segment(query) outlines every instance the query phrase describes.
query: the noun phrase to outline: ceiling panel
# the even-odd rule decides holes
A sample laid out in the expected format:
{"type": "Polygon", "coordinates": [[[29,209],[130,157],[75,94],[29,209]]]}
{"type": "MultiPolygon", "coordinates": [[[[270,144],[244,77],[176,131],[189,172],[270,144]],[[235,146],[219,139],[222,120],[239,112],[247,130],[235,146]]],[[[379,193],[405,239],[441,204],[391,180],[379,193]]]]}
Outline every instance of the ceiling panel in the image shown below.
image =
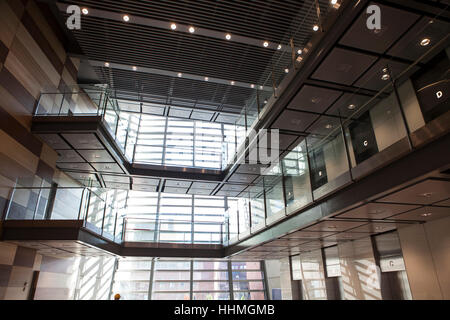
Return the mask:
{"type": "Polygon", "coordinates": [[[423,207],[408,212],[393,216],[388,218],[390,220],[404,220],[425,221],[429,221],[444,218],[450,217],[450,208],[446,207],[436,207],[426,206],[428,207],[423,207]]]}
{"type": "Polygon", "coordinates": [[[188,192],[188,194],[197,195],[210,195],[213,190],[214,189],[196,189],[190,188],[188,192]]]}
{"type": "Polygon", "coordinates": [[[59,163],[77,163],[86,162],[78,153],[73,150],[56,150],[57,154],[58,152],[59,157],[57,161],[59,163]]]}
{"type": "Polygon", "coordinates": [[[87,163],[58,163],[57,166],[58,168],[63,169],[79,170],[86,171],[91,171],[95,170],[91,167],[91,165],[87,163]]]}
{"type": "Polygon", "coordinates": [[[377,202],[403,203],[406,204],[421,204],[423,205],[430,204],[447,199],[450,194],[450,181],[435,180],[429,179],[393,193],[389,195],[377,200],[377,202]]]}
{"type": "Polygon", "coordinates": [[[165,185],[165,187],[169,187],[184,188],[188,188],[190,187],[192,183],[191,181],[179,180],[166,180],[165,185]]]}
{"type": "Polygon", "coordinates": [[[331,135],[331,137],[336,136],[341,134],[340,125],[341,124],[339,118],[326,116],[321,116],[314,124],[307,129],[307,131],[316,135],[326,136],[331,135]]]}
{"type": "Polygon", "coordinates": [[[160,179],[151,178],[137,177],[133,177],[133,184],[146,185],[154,186],[158,186],[159,184],[160,179]]]}
{"type": "Polygon", "coordinates": [[[324,112],[327,109],[338,99],[342,92],[335,90],[313,86],[305,85],[292,100],[287,107],[287,108],[305,111],[320,113],[324,112]]]}
{"type": "Polygon", "coordinates": [[[291,130],[291,131],[304,132],[318,117],[318,115],[298,111],[288,110],[284,110],[282,113],[271,127],[272,129],[291,130]]]}
{"type": "Polygon", "coordinates": [[[182,194],[186,194],[188,190],[187,188],[175,187],[171,187],[165,186],[164,191],[164,192],[169,193],[182,194]]]}
{"type": "Polygon", "coordinates": [[[370,234],[386,232],[397,229],[397,224],[395,223],[390,223],[372,222],[367,224],[366,224],[351,230],[349,232],[355,233],[359,232],[372,233],[370,234]]]}
{"type": "Polygon", "coordinates": [[[376,56],[369,55],[353,51],[340,48],[334,48],[331,52],[313,74],[312,78],[319,80],[327,81],[347,85],[351,85],[377,60],[376,56]]]}
{"type": "Polygon", "coordinates": [[[156,192],[157,190],[157,186],[151,185],[145,185],[133,184],[132,186],[132,190],[135,191],[152,192],[156,192]]]}
{"type": "Polygon", "coordinates": [[[406,205],[396,204],[374,203],[369,203],[364,205],[346,212],[335,217],[338,218],[349,218],[366,219],[373,220],[378,219],[382,219],[401,213],[414,209],[419,207],[416,205],[406,205]]]}
{"type": "MultiPolygon", "coordinates": [[[[393,77],[396,78],[405,70],[409,67],[409,64],[399,62],[386,59],[381,59],[370,68],[355,84],[356,87],[361,87],[367,89],[378,91],[382,90],[391,81],[387,80],[383,80],[382,77],[384,73],[383,70],[384,68],[388,67],[393,77]]],[[[417,67],[413,67],[407,74],[412,74],[420,69],[417,67]]],[[[388,92],[392,91],[388,88],[388,92]]]]}
{"type": "Polygon", "coordinates": [[[340,242],[341,241],[355,240],[365,238],[370,236],[370,234],[361,232],[342,232],[324,238],[324,240],[340,242]]]}
{"type": "MultiPolygon", "coordinates": [[[[399,57],[413,61],[417,60],[431,48],[429,47],[435,45],[450,33],[450,24],[437,19],[432,19],[428,17],[424,17],[405,34],[388,52],[389,55],[399,57]],[[424,46],[420,45],[421,40],[426,38],[431,40],[430,45],[428,46],[424,46]]],[[[432,56],[424,58],[424,62],[427,62],[432,56]]]]}
{"type": "Polygon", "coordinates": [[[446,206],[450,207],[450,197],[449,199],[435,203],[435,205],[440,206],[446,206]]]}
{"type": "Polygon", "coordinates": [[[51,147],[56,150],[61,149],[59,150],[67,149],[71,149],[71,147],[57,134],[39,134],[38,136],[43,140],[51,147]]]}
{"type": "Polygon", "coordinates": [[[62,134],[63,137],[76,149],[104,149],[104,148],[103,144],[99,141],[95,134],[62,134]]]}
{"type": "Polygon", "coordinates": [[[355,228],[362,225],[366,223],[367,222],[345,221],[323,221],[302,230],[308,231],[312,231],[335,232],[340,232],[355,228]]]}
{"type": "Polygon", "coordinates": [[[103,163],[105,162],[110,163],[114,162],[114,160],[106,150],[79,150],[79,152],[88,162],[97,163],[103,163]]]}
{"type": "Polygon", "coordinates": [[[206,189],[211,190],[217,187],[218,185],[218,183],[206,182],[194,182],[191,187],[193,189],[206,189]]]}
{"type": "Polygon", "coordinates": [[[298,231],[294,232],[282,237],[282,239],[319,239],[333,234],[337,232],[335,231],[330,231],[332,232],[327,231],[325,232],[321,231],[315,232],[317,231],[306,231],[300,230],[302,231],[298,231]]]}
{"type": "Polygon", "coordinates": [[[237,173],[246,174],[252,174],[259,175],[261,174],[261,170],[268,167],[268,165],[258,164],[250,164],[244,163],[246,164],[241,164],[236,171],[237,173]]]}
{"type": "Polygon", "coordinates": [[[100,172],[115,173],[124,173],[120,166],[116,163],[92,163],[92,165],[96,170],[100,172]]]}
{"type": "MultiPolygon", "coordinates": [[[[230,182],[234,182],[247,183],[249,184],[253,182],[258,176],[258,175],[236,173],[235,173],[231,175],[231,177],[227,180],[230,182]]],[[[242,188],[241,190],[243,190],[242,188]]]]}
{"type": "Polygon", "coordinates": [[[125,183],[109,182],[105,182],[107,188],[116,189],[125,190],[129,190],[130,188],[130,184],[125,183]]]}
{"type": "Polygon", "coordinates": [[[368,15],[364,11],[343,36],[339,43],[340,44],[382,54],[415,23],[420,16],[416,14],[384,5],[376,4],[380,7],[382,16],[381,23],[381,31],[370,30],[367,26],[368,15]]]}
{"type": "Polygon", "coordinates": [[[372,97],[358,94],[349,93],[345,93],[340,97],[326,113],[332,115],[340,116],[345,118],[349,117],[358,110],[365,105],[364,109],[367,110],[373,106],[381,100],[377,99],[373,99],[371,102],[372,97]]]}
{"type": "Polygon", "coordinates": [[[125,183],[129,184],[130,182],[130,178],[127,176],[123,176],[107,175],[103,174],[102,177],[105,182],[110,182],[125,183]]]}
{"type": "Polygon", "coordinates": [[[67,172],[65,173],[76,180],[78,180],[89,181],[87,180],[97,181],[97,177],[95,174],[76,172],[67,172]]]}

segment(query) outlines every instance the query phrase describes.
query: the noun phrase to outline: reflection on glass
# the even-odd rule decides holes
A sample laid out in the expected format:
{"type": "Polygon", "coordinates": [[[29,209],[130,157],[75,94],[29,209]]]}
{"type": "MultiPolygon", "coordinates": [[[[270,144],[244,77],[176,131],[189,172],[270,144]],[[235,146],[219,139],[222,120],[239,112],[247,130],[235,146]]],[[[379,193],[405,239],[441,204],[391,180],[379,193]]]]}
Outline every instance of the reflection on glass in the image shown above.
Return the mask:
{"type": "Polygon", "coordinates": [[[312,196],[306,149],[306,142],[303,141],[283,159],[283,165],[285,184],[285,192],[288,212],[300,208],[309,203],[312,202],[312,196]]]}
{"type": "Polygon", "coordinates": [[[264,185],[266,196],[266,202],[267,218],[271,217],[283,210],[285,206],[283,190],[283,185],[281,171],[280,166],[276,165],[271,171],[269,175],[264,176],[264,185]]]}

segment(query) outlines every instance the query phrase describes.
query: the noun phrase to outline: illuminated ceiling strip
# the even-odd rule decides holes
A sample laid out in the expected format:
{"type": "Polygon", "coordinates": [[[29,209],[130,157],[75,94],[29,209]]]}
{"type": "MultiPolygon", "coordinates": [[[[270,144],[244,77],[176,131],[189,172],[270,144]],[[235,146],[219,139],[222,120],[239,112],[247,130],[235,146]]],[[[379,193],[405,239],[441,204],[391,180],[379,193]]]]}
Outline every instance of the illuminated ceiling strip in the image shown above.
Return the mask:
{"type": "MultiPolygon", "coordinates": [[[[236,35],[230,32],[225,31],[221,32],[209,29],[196,27],[195,25],[191,25],[179,24],[174,21],[164,21],[143,17],[136,16],[124,13],[117,13],[109,11],[90,8],[88,8],[90,17],[102,18],[123,23],[147,26],[163,29],[172,32],[179,32],[188,34],[192,34],[189,30],[190,27],[194,27],[195,31],[193,34],[217,39],[227,41],[240,43],[272,50],[276,51],[291,52],[292,49],[288,43],[282,44],[280,49],[278,49],[280,43],[276,43],[261,39],[256,39],[244,36],[236,35]],[[125,14],[131,18],[128,22],[123,22],[123,17],[125,14]],[[226,40],[225,37],[228,32],[231,36],[231,40],[226,40]],[[176,23],[176,30],[171,30],[171,24],[176,23]],[[267,48],[263,43],[268,42],[267,48]]],[[[58,2],[57,5],[60,11],[65,12],[69,4],[61,3],[58,2]]],[[[298,49],[302,49],[299,47],[295,47],[295,53],[298,49]]],[[[82,28],[82,20],[81,22],[81,30],[82,28]]]]}
{"type": "MultiPolygon", "coordinates": [[[[92,66],[97,67],[111,68],[129,71],[134,71],[143,73],[154,74],[169,76],[173,77],[177,77],[181,79],[188,79],[206,82],[209,82],[227,85],[231,85],[231,81],[212,77],[208,77],[208,81],[206,81],[204,76],[195,75],[186,73],[182,73],[181,77],[179,76],[179,72],[174,72],[165,70],[138,66],[136,70],[133,69],[134,66],[115,63],[103,61],[93,60],[89,60],[89,62],[92,66]],[[108,67],[105,66],[105,63],[109,63],[108,67]]],[[[233,81],[233,86],[247,88],[251,88],[252,84],[237,81],[233,81]]],[[[264,86],[260,87],[255,85],[254,89],[256,90],[272,92],[273,88],[269,86],[264,86]]]]}

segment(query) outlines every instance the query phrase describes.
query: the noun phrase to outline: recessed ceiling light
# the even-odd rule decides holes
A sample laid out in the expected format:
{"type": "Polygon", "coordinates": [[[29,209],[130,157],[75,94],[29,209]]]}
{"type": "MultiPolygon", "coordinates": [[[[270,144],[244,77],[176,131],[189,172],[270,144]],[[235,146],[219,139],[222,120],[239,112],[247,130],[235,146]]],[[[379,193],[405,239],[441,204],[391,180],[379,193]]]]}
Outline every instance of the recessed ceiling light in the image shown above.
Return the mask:
{"type": "Polygon", "coordinates": [[[264,104],[267,104],[269,102],[266,100],[264,100],[264,104]]]}
{"type": "Polygon", "coordinates": [[[428,212],[429,213],[424,213],[420,215],[423,217],[428,217],[432,215],[432,213],[428,212]]]}
{"type": "Polygon", "coordinates": [[[231,38],[231,34],[226,34],[225,38],[227,39],[225,40],[230,40],[231,38]]]}
{"type": "Polygon", "coordinates": [[[427,193],[420,194],[417,196],[429,198],[431,197],[433,193],[429,192],[427,193]]]}
{"type": "Polygon", "coordinates": [[[356,105],[352,104],[351,103],[348,107],[349,110],[353,110],[356,109],[356,105]]]}
{"type": "Polygon", "coordinates": [[[263,44],[264,47],[268,47],[269,45],[269,44],[266,40],[263,44]]]}
{"type": "Polygon", "coordinates": [[[231,81],[230,83],[231,85],[235,85],[235,81],[231,81]]]}
{"type": "Polygon", "coordinates": [[[278,45],[277,50],[281,50],[282,46],[280,45],[278,45]]]}
{"type": "Polygon", "coordinates": [[[128,22],[130,19],[131,18],[127,15],[124,15],[123,17],[123,21],[128,22]]]}
{"type": "Polygon", "coordinates": [[[431,42],[432,41],[428,38],[425,38],[421,40],[420,45],[423,46],[428,46],[431,42]]]}
{"type": "Polygon", "coordinates": [[[340,5],[339,0],[331,0],[330,2],[333,8],[335,9],[339,9],[340,5]]]}
{"type": "Polygon", "coordinates": [[[170,27],[172,30],[176,30],[177,26],[175,23],[172,23],[170,26],[170,27]]]}
{"type": "Polygon", "coordinates": [[[182,73],[178,73],[178,77],[182,77],[184,75],[182,73]]]}
{"type": "Polygon", "coordinates": [[[319,30],[319,26],[318,25],[314,25],[313,27],[313,31],[317,32],[319,30]]]}
{"type": "Polygon", "coordinates": [[[134,66],[131,68],[135,71],[138,69],[136,68],[138,67],[134,66]]]}
{"type": "Polygon", "coordinates": [[[104,63],[105,67],[109,67],[111,65],[107,62],[104,63]]]}
{"type": "Polygon", "coordinates": [[[380,230],[384,229],[380,226],[378,226],[374,228],[376,229],[374,230],[380,230]]]}
{"type": "Polygon", "coordinates": [[[286,72],[284,73],[289,73],[289,69],[287,68],[286,67],[284,71],[286,72]]]}
{"type": "Polygon", "coordinates": [[[190,33],[194,33],[195,31],[195,29],[192,25],[190,28],[189,26],[189,31],[190,33]]]}
{"type": "Polygon", "coordinates": [[[381,213],[385,212],[385,210],[379,209],[374,209],[376,210],[372,210],[367,213],[372,214],[381,214],[381,213]]]}
{"type": "Polygon", "coordinates": [[[300,55],[303,53],[302,49],[298,49],[297,54],[300,55]]]}
{"type": "Polygon", "coordinates": [[[327,129],[331,129],[333,126],[330,124],[328,124],[324,127],[327,129]]]}
{"type": "Polygon", "coordinates": [[[302,58],[304,57],[298,56],[296,60],[298,61],[296,62],[300,62],[304,59],[302,58]]]}
{"type": "Polygon", "coordinates": [[[87,15],[89,12],[90,11],[86,8],[82,8],[82,13],[85,15],[87,15]]]}
{"type": "Polygon", "coordinates": [[[331,225],[327,227],[330,229],[336,229],[336,226],[335,225],[331,225]]]}
{"type": "Polygon", "coordinates": [[[390,79],[390,75],[386,73],[382,75],[381,78],[383,81],[386,81],[390,79]]]}
{"type": "Polygon", "coordinates": [[[209,78],[207,77],[204,78],[205,81],[209,81],[209,78]]]}
{"type": "Polygon", "coordinates": [[[260,89],[261,90],[263,90],[263,86],[261,84],[260,89]]]}
{"type": "Polygon", "coordinates": [[[251,88],[255,88],[255,85],[253,84],[250,85],[251,88]]]}

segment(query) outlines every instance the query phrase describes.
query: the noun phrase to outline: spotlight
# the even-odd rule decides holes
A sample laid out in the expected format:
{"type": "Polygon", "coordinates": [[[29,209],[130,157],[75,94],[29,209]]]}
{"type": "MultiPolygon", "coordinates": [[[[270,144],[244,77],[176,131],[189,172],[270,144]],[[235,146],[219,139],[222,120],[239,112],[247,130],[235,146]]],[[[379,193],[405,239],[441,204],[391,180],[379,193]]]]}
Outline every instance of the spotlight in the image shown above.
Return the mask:
{"type": "Polygon", "coordinates": [[[421,40],[420,45],[424,47],[429,45],[431,42],[432,41],[428,38],[425,38],[421,40]]]}
{"type": "Polygon", "coordinates": [[[128,15],[124,15],[123,17],[123,21],[128,22],[130,21],[130,17],[128,15]]]}
{"type": "Polygon", "coordinates": [[[189,31],[190,33],[194,33],[195,31],[195,29],[192,25],[190,28],[189,26],[189,31]]]}
{"type": "Polygon", "coordinates": [[[231,81],[230,83],[231,85],[235,85],[235,81],[231,81]]]}
{"type": "Polygon", "coordinates": [[[204,78],[205,81],[209,81],[209,78],[207,77],[204,78]]]}
{"type": "Polygon", "coordinates": [[[349,110],[353,110],[356,109],[356,105],[352,104],[351,103],[348,107],[349,110]]]}
{"type": "Polygon", "coordinates": [[[300,55],[301,55],[303,51],[301,50],[303,49],[298,49],[297,54],[300,55]]]}
{"type": "Polygon", "coordinates": [[[107,62],[104,63],[105,67],[109,67],[111,65],[107,62]]]}
{"type": "Polygon", "coordinates": [[[89,10],[86,8],[82,8],[82,13],[85,15],[89,14],[89,10]]]}
{"type": "Polygon", "coordinates": [[[319,26],[318,25],[314,25],[313,27],[313,31],[316,32],[319,30],[319,26]]]}
{"type": "Polygon", "coordinates": [[[269,44],[266,40],[263,44],[264,47],[268,47],[269,45],[269,44]]]}
{"type": "Polygon", "coordinates": [[[256,87],[254,86],[256,85],[252,84],[250,86],[252,89],[256,87]]]}
{"type": "Polygon", "coordinates": [[[289,69],[287,68],[285,68],[284,71],[285,73],[289,73],[289,69]]]}
{"type": "Polygon", "coordinates": [[[267,98],[265,101],[264,99],[264,104],[267,104],[268,103],[267,98]]]}
{"type": "Polygon", "coordinates": [[[227,39],[225,40],[230,40],[231,38],[231,34],[226,34],[225,38],[227,39]]]}
{"type": "Polygon", "coordinates": [[[182,77],[184,75],[182,73],[178,73],[178,77],[182,77]]]}
{"type": "Polygon", "coordinates": [[[341,4],[340,5],[340,1],[338,0],[331,0],[330,2],[332,7],[335,9],[339,9],[341,4]]]}
{"type": "Polygon", "coordinates": [[[277,50],[281,50],[282,46],[280,45],[278,45],[277,50]]]}
{"type": "Polygon", "coordinates": [[[260,89],[261,90],[263,90],[263,86],[261,84],[260,89]]]}
{"type": "Polygon", "coordinates": [[[133,71],[137,71],[137,67],[135,66],[132,67],[133,71]]]}
{"type": "Polygon", "coordinates": [[[390,79],[390,75],[386,73],[387,74],[383,74],[381,77],[382,80],[385,81],[389,80],[390,79]]]}
{"type": "Polygon", "coordinates": [[[328,124],[324,127],[327,129],[331,129],[333,126],[330,124],[328,124]]]}
{"type": "Polygon", "coordinates": [[[170,26],[170,27],[172,30],[176,30],[177,27],[175,23],[172,23],[170,26]]]}
{"type": "Polygon", "coordinates": [[[432,213],[428,213],[430,212],[421,214],[422,217],[428,217],[432,215],[432,213]]]}

